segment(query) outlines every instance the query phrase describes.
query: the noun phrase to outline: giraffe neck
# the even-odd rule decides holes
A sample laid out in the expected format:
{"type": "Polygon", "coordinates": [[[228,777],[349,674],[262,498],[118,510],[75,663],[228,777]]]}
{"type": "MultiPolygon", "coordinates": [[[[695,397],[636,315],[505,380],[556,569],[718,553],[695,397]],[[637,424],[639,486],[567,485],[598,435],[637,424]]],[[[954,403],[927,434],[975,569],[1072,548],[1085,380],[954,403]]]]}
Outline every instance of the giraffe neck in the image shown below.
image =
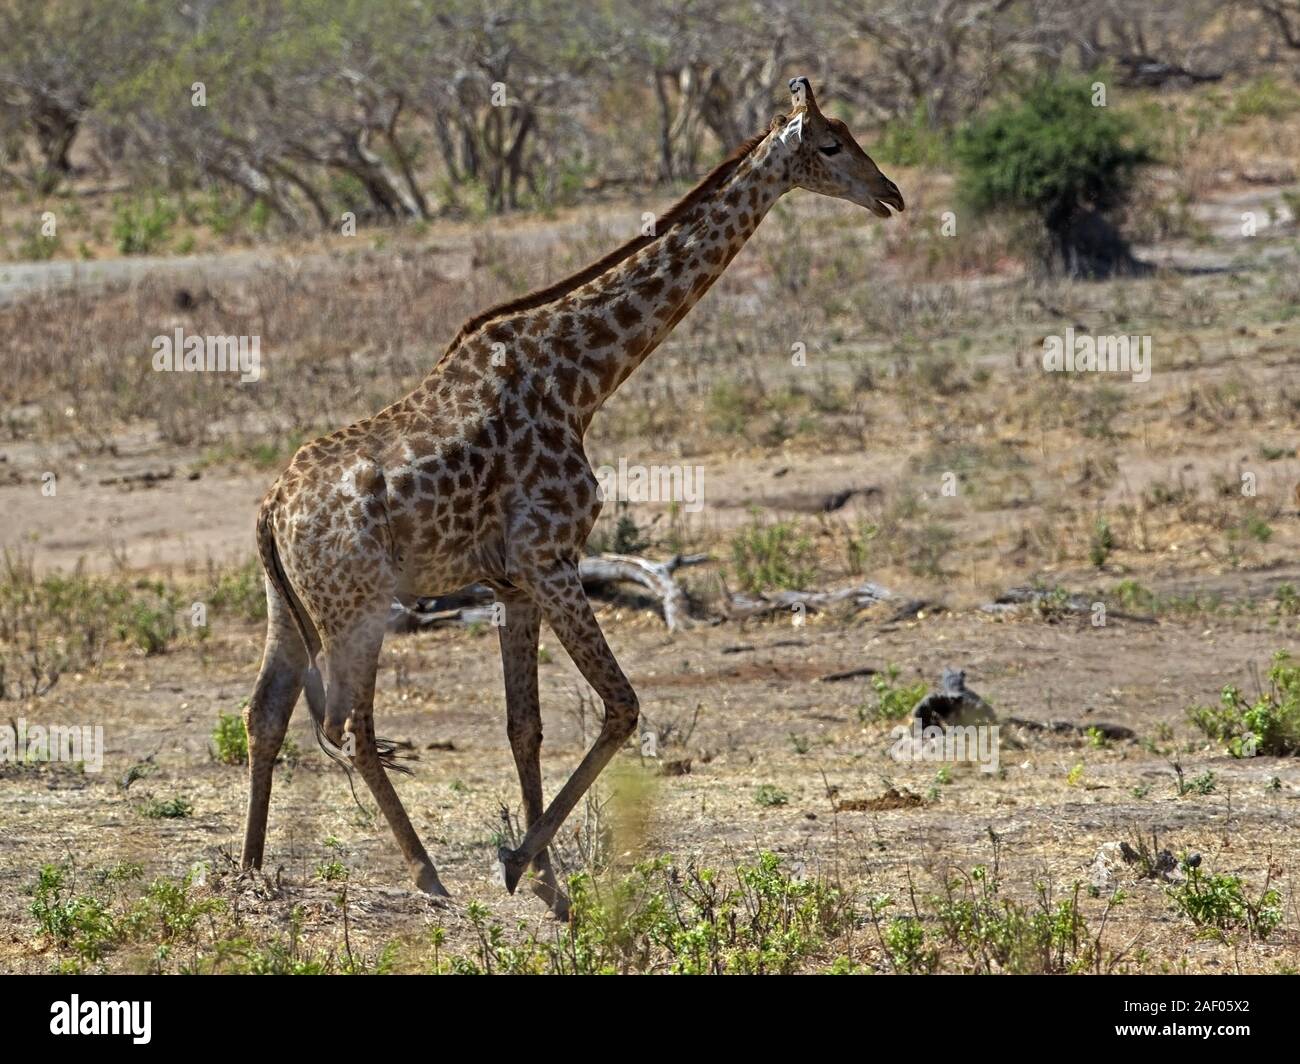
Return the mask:
{"type": "MultiPolygon", "coordinates": [[[[794,145],[783,142],[778,129],[761,141],[724,183],[697,204],[660,237],[565,298],[584,312],[579,334],[585,342],[569,361],[578,373],[566,381],[565,395],[583,432],[600,406],[667,336],[687,312],[719,278],[777,200],[791,187],[790,161],[794,145]]],[[[562,362],[567,345],[557,344],[562,362]]]]}

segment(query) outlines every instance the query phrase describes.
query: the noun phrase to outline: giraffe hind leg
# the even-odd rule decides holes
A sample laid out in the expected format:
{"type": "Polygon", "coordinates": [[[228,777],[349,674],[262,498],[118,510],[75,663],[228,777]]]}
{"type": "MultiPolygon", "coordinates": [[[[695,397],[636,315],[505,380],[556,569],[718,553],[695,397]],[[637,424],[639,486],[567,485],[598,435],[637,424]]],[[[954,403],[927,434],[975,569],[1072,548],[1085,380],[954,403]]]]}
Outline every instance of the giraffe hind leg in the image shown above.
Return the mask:
{"type": "Polygon", "coordinates": [[[243,868],[260,868],[262,864],[275,760],[282,746],[291,715],[303,686],[302,678],[309,657],[280,593],[267,581],[268,631],[261,668],[251,697],[243,713],[248,743],[249,775],[249,796],[241,861],[243,868]]]}

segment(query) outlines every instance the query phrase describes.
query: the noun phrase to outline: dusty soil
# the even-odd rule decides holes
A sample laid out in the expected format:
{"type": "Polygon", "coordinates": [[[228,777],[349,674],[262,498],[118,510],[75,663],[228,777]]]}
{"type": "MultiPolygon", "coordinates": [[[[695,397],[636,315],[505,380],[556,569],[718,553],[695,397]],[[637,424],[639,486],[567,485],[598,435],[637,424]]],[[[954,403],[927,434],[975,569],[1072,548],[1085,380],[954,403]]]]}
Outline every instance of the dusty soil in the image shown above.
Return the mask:
{"type": "MultiPolygon", "coordinates": [[[[639,816],[622,824],[613,849],[622,856],[667,853],[723,865],[764,848],[837,877],[864,893],[906,890],[906,876],[947,861],[967,866],[989,861],[989,829],[1003,839],[1003,875],[1024,888],[1045,877],[1065,887],[1082,878],[1101,844],[1154,830],[1173,852],[1200,851],[1208,867],[1258,880],[1271,864],[1288,898],[1290,928],[1267,943],[1233,947],[1186,933],[1154,883],[1139,883],[1113,923],[1116,947],[1136,937],[1148,956],[1145,968],[1270,970],[1297,960],[1293,901],[1300,763],[1293,759],[1233,760],[1202,747],[1184,723],[1187,705],[1212,701],[1225,678],[1247,684],[1246,668],[1276,636],[1249,622],[1089,625],[942,613],[896,625],[875,621],[706,626],[668,636],[651,617],[606,608],[601,619],[642,697],[647,728],[677,735],[657,751],[661,760],[690,758],[689,773],[663,776],[629,747],[600,788],[607,798],[639,776],[639,816]],[[1096,749],[1084,739],[1006,728],[999,775],[958,765],[949,783],[934,787],[936,766],[892,762],[886,726],[860,722],[866,681],[818,682],[817,677],[862,665],[901,664],[905,678],[935,676],[945,664],[961,662],[973,687],[1007,716],[1125,724],[1158,743],[1159,754],[1127,741],[1096,749]],[[1188,778],[1211,770],[1218,780],[1213,794],[1177,797],[1169,758],[1177,756],[1188,778]],[[754,800],[761,783],[781,788],[789,804],[767,808],[754,800]],[[892,787],[921,800],[873,803],[892,787]]],[[[386,826],[358,813],[341,774],[316,751],[302,712],[291,727],[303,760],[278,770],[268,845],[268,874],[282,885],[268,898],[251,883],[228,885],[256,925],[281,930],[293,906],[309,906],[308,935],[333,943],[338,929],[332,891],[314,880],[314,870],[332,856],[323,840],[337,838],[351,872],[353,946],[376,949],[390,940],[408,943],[414,957],[432,925],[448,928],[450,946],[469,943],[462,904],[477,897],[501,917],[548,920],[536,898],[506,895],[495,879],[493,834],[502,804],[517,808],[516,784],[505,734],[499,663],[492,637],[442,631],[393,638],[385,649],[376,714],[383,733],[413,745],[415,775],[398,786],[456,901],[444,908],[412,890],[386,826]]],[[[6,833],[0,845],[0,966],[9,971],[43,971],[51,961],[30,932],[25,889],[41,865],[71,856],[82,867],[137,860],[152,875],[180,875],[200,861],[220,873],[239,848],[244,783],[242,770],[214,762],[209,750],[212,721],[246,695],[259,647],[256,630],[226,631],[205,651],[123,661],[106,676],[70,679],[26,713],[30,721],[105,720],[107,753],[102,775],[79,774],[64,765],[5,769],[0,789],[6,833]],[[147,820],[137,810],[150,795],[185,795],[195,807],[188,820],[147,820]],[[119,784],[129,767],[152,756],[156,771],[123,791],[119,784]]],[[[576,670],[559,654],[542,668],[546,787],[553,794],[594,729],[589,705],[583,718],[576,670]]],[[[1095,917],[1103,902],[1087,899],[1084,910],[1095,917]]]]}
{"type": "MultiPolygon", "coordinates": [[[[1157,831],[1162,847],[1202,854],[1205,867],[1283,890],[1285,924],[1264,943],[1205,935],[1171,910],[1160,884],[1140,880],[1108,923],[1107,942],[1135,970],[1272,971],[1300,966],[1296,889],[1300,760],[1230,758],[1188,725],[1187,708],[1213,702],[1227,682],[1253,692],[1273,651],[1296,647],[1297,619],[1272,607],[1282,584],[1300,584],[1295,407],[1297,320],[1273,294],[1299,262],[1292,238],[1272,235],[1234,285],[1212,275],[1077,287],[1025,297],[1006,276],[974,279],[953,292],[905,288],[916,304],[934,298],[938,322],[920,326],[900,299],[898,335],[826,341],[825,387],[845,385],[866,359],[909,343],[907,329],[928,328],[925,353],[962,347],[957,368],[975,384],[927,399],[890,382],[781,442],[687,432],[706,399],[682,383],[686,358],[697,348],[714,378],[731,379],[725,315],[781,315],[780,299],[754,300],[773,281],[772,246],[744,253],[699,315],[701,325],[611,404],[590,442],[594,462],[684,456],[708,471],[708,505],[683,538],[715,553],[714,566],[689,572],[693,591],[726,570],[728,536],[751,520],[752,508],[809,522],[825,559],[849,530],[908,498],[956,532],[950,554],[927,572],[889,554],[869,558],[862,574],[828,562],[821,575],[828,584],[873,578],[930,604],[916,616],[892,620],[892,609],[745,623],[704,621],[671,635],[645,603],[603,604],[599,618],[641,696],[645,730],[663,738],[653,759],[630,745],[603,780],[615,865],[663,853],[725,866],[765,849],[834,878],[860,897],[905,893],[949,864],[968,868],[991,859],[990,830],[1000,836],[1003,880],[1027,899],[1035,881],[1084,882],[1100,845],[1157,831]],[[895,664],[902,682],[934,682],[952,665],[1005,717],[1125,724],[1137,738],[1097,746],[1083,735],[1005,728],[998,773],[891,761],[889,728],[861,713],[874,699],[866,680],[823,682],[833,672],[895,664]],[[1078,318],[1100,325],[1128,299],[1157,325],[1178,355],[1131,401],[1102,443],[1069,424],[1014,422],[1023,407],[1055,409],[1022,367],[1045,329],[1078,318]],[[1088,616],[994,615],[979,608],[1001,589],[1036,578],[1082,592],[1136,579],[1159,598],[1216,602],[1093,627],[1088,616]],[[1226,542],[1241,500],[1213,486],[1246,470],[1259,473],[1258,515],[1269,534],[1226,542]],[[952,441],[982,454],[970,481],[1000,477],[990,494],[945,501],[936,488],[945,468],[964,469],[952,441]],[[1049,304],[1037,320],[1016,309],[1009,324],[958,301],[988,293],[1049,304]],[[1086,537],[1102,509],[1126,514],[1112,556],[1090,565],[1086,537]],[[1141,501],[1176,480],[1200,500],[1181,509],[1141,501]],[[643,406],[681,407],[688,425],[644,426],[643,406]],[[1177,795],[1174,760],[1188,779],[1213,772],[1209,793],[1177,795]],[[860,492],[830,517],[816,516],[818,498],[850,488],[860,492]],[[764,784],[787,795],[783,806],[755,799],[764,784]],[[1002,447],[1029,457],[994,470],[1002,447]],[[1240,289],[1242,302],[1200,313],[1240,289]],[[1110,456],[1114,467],[1099,477],[1093,463],[1110,456]],[[1234,408],[1235,387],[1255,398],[1234,408]]],[[[62,765],[0,766],[0,971],[47,971],[57,959],[32,925],[29,890],[41,866],[70,857],[81,870],[139,861],[147,876],[183,874],[197,865],[258,929],[281,932],[300,908],[308,941],[333,948],[341,936],[336,890],[315,875],[337,852],[350,870],[350,941],[363,952],[397,941],[401,969],[424,965],[431,928],[446,927],[450,951],[473,943],[465,903],[479,898],[510,927],[547,921],[542,904],[524,892],[510,898],[496,880],[494,854],[502,804],[518,813],[517,785],[505,734],[499,657],[492,634],[450,629],[389,638],[375,704],[379,733],[410,743],[415,774],[397,785],[455,900],[439,905],[411,889],[386,826],[353,804],[343,774],[318,753],[301,709],[290,730],[301,757],[277,768],[265,878],[236,875],[245,789],[244,772],[211,756],[212,724],[249,694],[262,644],[257,624],[217,619],[207,640],[148,657],[117,647],[97,670],[63,677],[48,695],[5,710],[30,722],[103,722],[107,747],[102,774],[62,765]],[[188,798],[192,816],[154,821],[139,812],[148,796],[188,798]],[[148,759],[153,771],[123,788],[128,770],[148,759]]],[[[121,426],[104,445],[31,431],[19,402],[0,466],[1,545],[30,552],[37,569],[184,575],[249,559],[254,509],[275,471],[211,459],[209,442],[178,444],[146,425],[121,426]],[[59,477],[53,498],[39,493],[45,471],[59,477]]],[[[545,784],[553,795],[595,731],[596,717],[578,673],[544,632],[545,784]]],[[[448,288],[483,272],[466,238],[449,235],[442,270],[448,288]]],[[[810,206],[797,217],[830,245],[835,216],[810,206]]],[[[807,385],[787,366],[768,375],[765,396],[807,385]]],[[[543,257],[568,220],[519,238],[543,257]]],[[[569,868],[578,867],[577,815],[558,843],[569,868]]],[[[877,942],[865,929],[850,949],[861,963],[877,963],[877,942]]],[[[1241,242],[1216,246],[1216,268],[1247,252],[1241,242]]],[[[40,404],[95,404],[97,397],[50,394],[40,404]]],[[[672,516],[650,506],[642,522],[662,531],[672,516]]],[[[110,289],[102,297],[106,314],[132,305],[110,289]]],[[[1105,900],[1083,898],[1084,913],[1097,919],[1105,900]]]]}

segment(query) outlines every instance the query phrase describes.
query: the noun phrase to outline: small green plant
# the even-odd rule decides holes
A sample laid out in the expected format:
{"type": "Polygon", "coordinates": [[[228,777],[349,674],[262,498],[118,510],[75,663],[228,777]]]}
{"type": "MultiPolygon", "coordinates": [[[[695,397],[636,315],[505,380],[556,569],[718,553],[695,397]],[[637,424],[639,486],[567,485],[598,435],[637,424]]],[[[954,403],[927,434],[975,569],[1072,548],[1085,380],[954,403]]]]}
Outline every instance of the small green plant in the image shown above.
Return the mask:
{"type": "Polygon", "coordinates": [[[787,794],[777,786],[770,784],[761,784],[755,792],[755,801],[760,805],[767,807],[776,807],[788,804],[789,798],[787,794]]]}
{"type": "Polygon", "coordinates": [[[125,255],[148,254],[160,249],[167,239],[169,232],[177,217],[176,211],[158,198],[154,198],[150,203],[127,203],[119,206],[112,225],[112,234],[119,252],[125,255]]]}
{"type": "Polygon", "coordinates": [[[900,720],[910,716],[927,691],[927,686],[924,681],[901,685],[897,682],[901,671],[897,665],[889,664],[884,670],[871,677],[871,686],[876,696],[871,705],[862,707],[859,712],[860,720],[900,720]]]}
{"type": "MultiPolygon", "coordinates": [[[[1079,905],[1083,886],[1077,883],[1059,898],[1049,882],[1035,881],[1033,902],[1026,903],[1003,894],[999,875],[1001,838],[990,829],[993,849],[992,863],[967,870],[953,865],[937,873],[938,890],[924,898],[927,934],[951,961],[956,970],[971,973],[1043,974],[1106,970],[1107,960],[1102,947],[1105,917],[1097,933],[1091,933],[1079,905]]],[[[916,928],[895,920],[891,926],[893,935],[882,940],[887,955],[913,965],[922,943],[916,928]]],[[[915,889],[911,893],[914,918],[923,915],[915,889]]],[[[912,970],[931,970],[927,954],[919,953],[920,962],[912,970]]],[[[879,902],[871,911],[880,934],[879,902]]],[[[1106,912],[1123,900],[1117,895],[1109,900],[1106,912]]]]}
{"type": "Polygon", "coordinates": [[[44,865],[32,890],[33,900],[29,908],[36,921],[38,930],[47,937],[58,950],[72,953],[76,959],[73,966],[78,969],[81,962],[98,961],[111,946],[115,933],[115,924],[107,902],[96,896],[75,894],[71,864],[44,865]]]}
{"type": "Polygon", "coordinates": [[[903,916],[891,919],[883,933],[885,951],[894,970],[904,974],[932,974],[939,964],[939,950],[928,945],[924,928],[920,921],[915,916],[903,916]]]}
{"type": "Polygon", "coordinates": [[[1188,790],[1199,795],[1208,795],[1215,792],[1217,784],[1216,776],[1211,770],[1206,771],[1192,778],[1188,784],[1188,790]]]}
{"type": "Polygon", "coordinates": [[[444,957],[445,931],[434,930],[432,972],[485,974],[498,973],[605,974],[658,971],[680,974],[789,974],[804,968],[823,951],[827,942],[854,925],[853,908],[838,890],[817,876],[793,876],[773,853],[762,852],[754,862],[740,864],[728,872],[691,865],[679,866],[666,856],[637,865],[629,875],[610,881],[584,873],[570,878],[571,921],[556,937],[532,936],[518,946],[506,943],[504,926],[480,903],[467,904],[466,916],[478,942],[469,953],[444,957]]]}
{"type": "Polygon", "coordinates": [[[316,869],[316,877],[324,882],[339,882],[346,881],[348,877],[348,870],[346,864],[335,858],[318,865],[316,869]]]}
{"type": "Polygon", "coordinates": [[[1104,730],[1098,727],[1093,726],[1086,729],[1085,734],[1090,746],[1095,749],[1104,749],[1109,745],[1109,741],[1104,730]]]}
{"type": "Polygon", "coordinates": [[[243,765],[248,763],[248,739],[242,715],[235,713],[219,713],[212,735],[216,759],[225,765],[243,765]]]}
{"type": "Polygon", "coordinates": [[[1155,595],[1137,581],[1130,579],[1124,579],[1115,586],[1113,594],[1123,609],[1150,612],[1154,610],[1158,605],[1155,595]]]}
{"type": "Polygon", "coordinates": [[[1132,119],[1113,106],[1094,106],[1094,77],[1043,76],[1025,89],[1017,99],[990,109],[965,128],[955,142],[960,195],[976,212],[1021,211],[1038,217],[1056,259],[1071,276],[1103,276],[1128,256],[1127,247],[1107,219],[1126,199],[1137,170],[1152,159],[1132,119]],[[1097,237],[1101,230],[1109,230],[1109,241],[1097,237]]]}
{"type": "Polygon", "coordinates": [[[193,813],[193,804],[187,799],[180,796],[167,799],[161,799],[151,796],[140,808],[141,815],[151,819],[180,819],[187,818],[193,813]]]}
{"type": "Polygon", "coordinates": [[[620,499],[616,505],[616,518],[612,533],[606,530],[608,526],[602,525],[589,536],[588,549],[590,553],[640,554],[653,545],[653,541],[642,529],[631,514],[628,502],[620,499]]]}
{"type": "Polygon", "coordinates": [[[1089,548],[1089,558],[1092,565],[1099,569],[1104,566],[1115,545],[1114,536],[1108,521],[1104,516],[1098,516],[1093,527],[1089,548]]]}
{"type": "Polygon", "coordinates": [[[1260,543],[1267,543],[1272,538],[1274,531],[1270,525],[1262,518],[1257,515],[1252,515],[1243,522],[1243,528],[1244,534],[1260,543]]]}
{"type": "Polygon", "coordinates": [[[1189,710],[1190,721],[1211,739],[1225,743],[1228,752],[1236,758],[1258,754],[1268,756],[1290,756],[1300,751],[1300,665],[1294,664],[1290,653],[1283,651],[1276,654],[1267,675],[1270,689],[1252,700],[1233,685],[1224,686],[1217,706],[1197,706],[1189,710]]]}
{"type": "Polygon", "coordinates": [[[791,522],[765,522],[756,516],[750,525],[740,530],[731,541],[733,568],[742,588],[749,593],[757,594],[767,590],[800,589],[808,586],[814,579],[813,550],[811,540],[791,522]]]}
{"type": "Polygon", "coordinates": [[[1188,917],[1195,925],[1225,931],[1243,928],[1253,937],[1263,940],[1281,923],[1283,912],[1280,892],[1270,886],[1268,880],[1257,899],[1249,899],[1240,877],[1223,874],[1208,874],[1201,869],[1200,863],[1184,859],[1181,863],[1187,877],[1184,883],[1168,888],[1166,892],[1176,912],[1188,917]]]}
{"type": "Polygon", "coordinates": [[[1068,772],[1066,778],[1067,784],[1071,786],[1080,786],[1084,781],[1086,772],[1086,768],[1084,762],[1078,762],[1068,772]]]}

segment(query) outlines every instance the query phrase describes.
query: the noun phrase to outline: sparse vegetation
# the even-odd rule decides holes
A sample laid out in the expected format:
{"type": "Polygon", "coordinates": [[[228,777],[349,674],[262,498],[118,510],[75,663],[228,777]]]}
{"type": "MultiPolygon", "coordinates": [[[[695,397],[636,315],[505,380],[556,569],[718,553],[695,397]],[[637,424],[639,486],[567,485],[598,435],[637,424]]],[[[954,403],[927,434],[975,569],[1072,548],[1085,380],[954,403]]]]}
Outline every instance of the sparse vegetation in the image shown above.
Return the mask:
{"type": "Polygon", "coordinates": [[[183,819],[189,817],[193,811],[193,803],[180,795],[166,799],[154,797],[147,799],[140,807],[141,816],[151,819],[183,819]]]}
{"type": "Polygon", "coordinates": [[[740,587],[749,593],[760,593],[767,590],[802,589],[811,586],[814,578],[812,541],[792,522],[772,522],[755,517],[749,526],[738,531],[732,539],[731,548],[733,568],[740,587]]]}
{"type": "Polygon", "coordinates": [[[231,765],[245,765],[248,761],[248,743],[247,734],[242,716],[236,713],[220,713],[213,730],[212,737],[216,759],[224,764],[231,765]]]}
{"type": "Polygon", "coordinates": [[[1152,157],[1138,137],[1133,119],[1113,106],[1099,106],[1095,100],[1097,77],[1041,77],[1015,101],[997,108],[973,122],[957,140],[955,151],[961,167],[961,192],[976,211],[1027,210],[1037,214],[1050,241],[1055,264],[1072,276],[1104,276],[1134,269],[1129,248],[1107,219],[1131,190],[1136,171],[1152,157]]]}
{"type": "MultiPolygon", "coordinates": [[[[1300,128],[1287,50],[1250,2],[1227,19],[1212,0],[1133,5],[1081,0],[1071,24],[1098,25],[1085,82],[1051,4],[782,6],[777,35],[747,0],[657,12],[525,0],[488,23],[463,4],[357,13],[336,1],[215,5],[198,46],[192,17],[154,4],[50,0],[15,7],[0,50],[0,255],[23,260],[0,292],[0,548],[0,781],[10,794],[20,874],[0,894],[0,968],[19,971],[210,972],[1268,972],[1300,969],[1290,853],[1299,713],[1294,658],[1260,659],[1300,636],[1296,351],[1300,349],[1295,174],[1300,128]],[[267,601],[250,533],[256,501],[304,441],[377,411],[419,384],[465,317],[597,261],[780,108],[804,54],[823,109],[843,119],[907,197],[908,211],[888,221],[799,190],[779,202],[730,269],[594,419],[585,438],[591,461],[682,462],[704,471],[704,508],[608,501],[586,549],[697,559],[677,570],[692,624],[670,634],[640,594],[593,594],[594,613],[641,699],[641,725],[555,839],[551,855],[573,898],[573,922],[549,921],[527,883],[511,898],[489,882],[498,846],[518,846],[526,821],[506,734],[494,625],[439,623],[384,639],[375,720],[417,771],[398,783],[456,904],[424,904],[365,787],[356,796],[319,751],[284,743],[264,868],[237,871],[248,745],[239,707],[254,678],[267,601]],[[891,736],[946,667],[963,668],[1003,722],[999,767],[889,759],[891,736]],[[222,373],[154,373],[151,340],[180,326],[188,335],[259,334],[266,371],[254,386],[222,373]],[[1042,371],[1042,343],[1067,331],[1153,338],[1152,377],[1042,371]],[[1057,146],[1078,155],[1046,176],[1079,192],[1054,277],[1037,270],[1054,204],[1024,196],[1057,146]],[[17,734],[52,724],[105,727],[103,764],[20,746],[17,734]],[[977,220],[955,145],[997,119],[1003,132],[981,142],[998,194],[977,220]],[[1162,269],[1084,283],[1123,253],[1113,231],[1088,242],[1096,213],[1162,269]],[[818,609],[747,612],[792,589],[844,594],[818,609]],[[1067,106],[1020,99],[1044,70],[1075,95],[1067,106]],[[970,826],[985,817],[1009,832],[989,862],[970,826]],[[42,289],[76,260],[97,260],[74,290],[42,289]],[[1148,149],[1161,166],[1114,165],[1114,131],[1121,149],[1148,149]],[[213,107],[189,104],[194,77],[205,78],[213,107]]],[[[594,740],[603,708],[553,631],[539,650],[546,797],[594,740]]],[[[312,726],[300,704],[290,728],[301,742],[312,726]]]]}
{"type": "Polygon", "coordinates": [[[1175,911],[1186,917],[1199,927],[1213,928],[1223,932],[1240,929],[1259,939],[1266,939],[1282,920],[1282,900],[1280,892],[1266,883],[1258,895],[1252,899],[1241,879],[1233,875],[1205,873],[1197,863],[1184,861],[1182,867],[1186,875],[1185,882],[1166,889],[1175,911]]]}
{"type": "Polygon", "coordinates": [[[1289,756],[1300,752],[1300,665],[1293,664],[1290,653],[1278,651],[1267,674],[1269,689],[1252,700],[1233,684],[1223,687],[1218,706],[1196,706],[1188,711],[1192,723],[1211,739],[1225,743],[1228,751],[1236,758],[1259,754],[1269,756],[1289,756]]]}
{"type": "Polygon", "coordinates": [[[927,693],[927,684],[922,680],[909,684],[898,684],[901,668],[891,663],[883,671],[871,677],[870,685],[874,693],[874,698],[859,710],[860,719],[867,720],[897,721],[910,717],[917,704],[927,693]]]}

